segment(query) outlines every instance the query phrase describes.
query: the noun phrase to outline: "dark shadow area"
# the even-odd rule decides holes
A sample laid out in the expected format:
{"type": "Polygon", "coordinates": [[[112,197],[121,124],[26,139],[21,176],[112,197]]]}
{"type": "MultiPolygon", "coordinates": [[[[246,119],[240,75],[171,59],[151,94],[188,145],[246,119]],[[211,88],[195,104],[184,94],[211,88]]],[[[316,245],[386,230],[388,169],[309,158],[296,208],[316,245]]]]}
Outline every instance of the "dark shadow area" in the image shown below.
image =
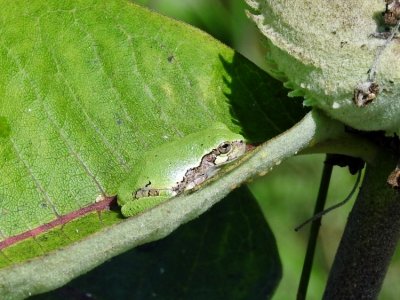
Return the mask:
{"type": "Polygon", "coordinates": [[[196,220],[182,226],[166,238],[134,249],[114,258],[88,273],[74,280],[62,288],[49,293],[29,298],[34,300],[55,299],[208,299],[270,299],[282,275],[282,270],[275,239],[257,203],[247,188],[243,187],[236,190],[196,220]]]}
{"type": "Polygon", "coordinates": [[[290,98],[286,95],[290,91],[283,87],[283,83],[275,79],[239,54],[235,53],[232,62],[227,62],[222,56],[220,58],[229,76],[224,79],[230,92],[226,95],[231,106],[232,117],[239,123],[243,130],[244,136],[252,142],[263,142],[279,134],[288,129],[298,122],[309,110],[302,105],[303,98],[290,98]]]}

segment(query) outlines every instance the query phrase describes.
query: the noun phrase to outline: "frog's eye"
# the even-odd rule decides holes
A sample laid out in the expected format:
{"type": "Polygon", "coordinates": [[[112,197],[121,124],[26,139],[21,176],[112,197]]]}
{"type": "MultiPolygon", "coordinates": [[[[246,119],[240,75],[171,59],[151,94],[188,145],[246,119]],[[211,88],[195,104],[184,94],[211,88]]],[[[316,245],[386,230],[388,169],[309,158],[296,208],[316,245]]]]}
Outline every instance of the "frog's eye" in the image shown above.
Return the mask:
{"type": "Polygon", "coordinates": [[[223,143],[218,146],[218,150],[221,154],[225,154],[229,152],[230,152],[230,151],[232,147],[230,143],[226,142],[223,143]]]}

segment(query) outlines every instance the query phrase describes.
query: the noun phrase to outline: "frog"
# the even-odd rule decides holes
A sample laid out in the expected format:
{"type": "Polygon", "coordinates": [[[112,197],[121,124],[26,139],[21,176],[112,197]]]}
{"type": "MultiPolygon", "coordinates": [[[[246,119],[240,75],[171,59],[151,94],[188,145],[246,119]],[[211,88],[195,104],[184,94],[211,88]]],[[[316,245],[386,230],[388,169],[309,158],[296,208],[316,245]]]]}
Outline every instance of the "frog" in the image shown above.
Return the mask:
{"type": "Polygon", "coordinates": [[[121,208],[121,212],[124,217],[130,217],[152,208],[171,198],[197,187],[216,174],[223,165],[230,163],[242,156],[246,151],[246,143],[244,138],[241,134],[233,132],[223,123],[216,122],[206,128],[195,132],[173,141],[165,143],[145,153],[119,187],[117,193],[117,201],[121,208]]]}

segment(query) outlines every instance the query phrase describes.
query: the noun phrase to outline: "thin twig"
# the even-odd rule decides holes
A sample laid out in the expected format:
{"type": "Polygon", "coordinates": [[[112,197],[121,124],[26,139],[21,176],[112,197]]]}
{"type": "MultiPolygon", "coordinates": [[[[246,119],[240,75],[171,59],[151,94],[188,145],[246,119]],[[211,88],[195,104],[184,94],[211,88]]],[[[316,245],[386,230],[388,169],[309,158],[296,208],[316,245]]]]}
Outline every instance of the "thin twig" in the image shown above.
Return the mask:
{"type": "Polygon", "coordinates": [[[345,204],[351,199],[359,184],[360,183],[362,171],[360,170],[358,173],[358,175],[355,183],[353,187],[353,188],[347,197],[342,201],[332,206],[327,209],[316,214],[312,217],[307,220],[295,228],[295,231],[297,231],[301,229],[303,227],[310,222],[314,221],[320,218],[324,215],[333,210],[345,204]]]}
{"type": "MultiPolygon", "coordinates": [[[[308,287],[309,280],[311,272],[314,254],[316,246],[317,238],[320,225],[320,221],[316,222],[313,222],[310,232],[308,243],[301,276],[297,293],[297,300],[302,300],[306,299],[306,295],[308,287]]],[[[330,160],[330,155],[327,153],[325,161],[318,194],[315,206],[314,213],[315,214],[323,210],[326,201],[330,180],[333,168],[333,165],[330,160]]]]}

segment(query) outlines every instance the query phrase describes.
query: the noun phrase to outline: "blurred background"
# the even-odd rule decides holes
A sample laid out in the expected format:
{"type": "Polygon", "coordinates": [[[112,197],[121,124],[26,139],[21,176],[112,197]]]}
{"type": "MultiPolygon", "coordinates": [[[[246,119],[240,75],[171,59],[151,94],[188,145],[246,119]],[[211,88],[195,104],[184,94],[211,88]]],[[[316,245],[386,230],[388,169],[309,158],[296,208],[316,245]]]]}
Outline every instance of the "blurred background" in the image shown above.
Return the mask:
{"type": "MultiPolygon", "coordinates": [[[[256,180],[250,184],[250,188],[257,199],[271,228],[274,232],[283,266],[283,277],[273,299],[295,299],[308,239],[309,226],[304,227],[300,232],[295,232],[294,228],[312,215],[323,166],[325,155],[308,155],[295,157],[286,161],[265,176],[256,180]]],[[[162,14],[193,25],[207,32],[214,37],[237,51],[262,68],[266,66],[264,57],[266,50],[263,46],[263,38],[251,21],[247,19],[245,12],[246,6],[243,0],[133,0],[138,4],[145,6],[162,14]]],[[[307,299],[321,299],[329,271],[331,265],[350,210],[355,198],[354,196],[350,203],[330,213],[323,218],[309,286],[307,299]]],[[[335,167],[328,195],[327,206],[343,200],[351,190],[355,180],[355,176],[350,175],[346,168],[335,167]]],[[[398,299],[400,294],[400,288],[396,281],[400,275],[400,255],[396,253],[387,276],[379,299],[398,299]]]]}

